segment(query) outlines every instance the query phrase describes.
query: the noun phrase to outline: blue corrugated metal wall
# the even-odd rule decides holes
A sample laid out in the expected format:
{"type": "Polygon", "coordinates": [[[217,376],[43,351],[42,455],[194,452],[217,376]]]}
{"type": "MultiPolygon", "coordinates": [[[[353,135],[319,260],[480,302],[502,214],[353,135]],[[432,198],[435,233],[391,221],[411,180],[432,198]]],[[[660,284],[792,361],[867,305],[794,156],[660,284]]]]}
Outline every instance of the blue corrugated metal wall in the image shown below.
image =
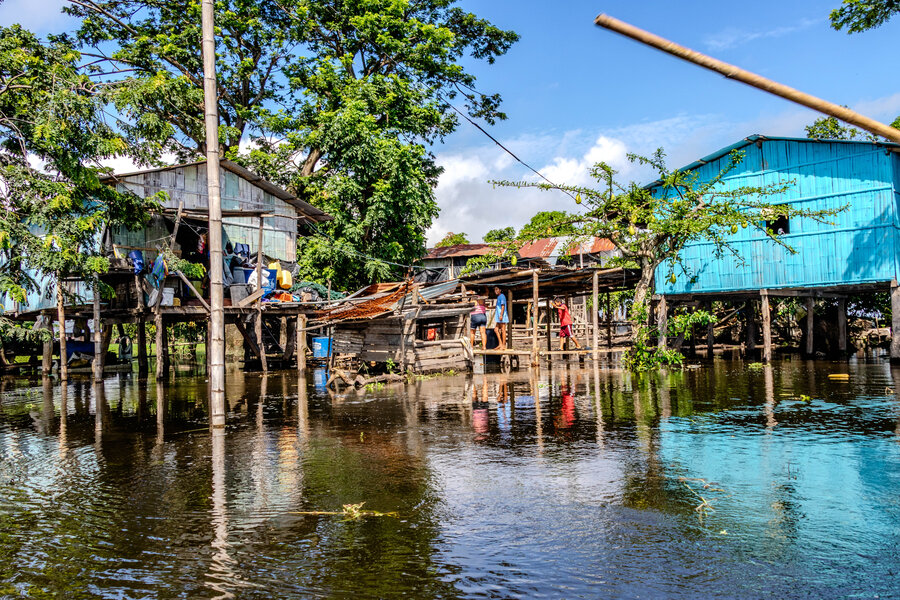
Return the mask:
{"type": "MultiPolygon", "coordinates": [[[[714,258],[712,244],[693,244],[684,249],[682,255],[688,274],[676,266],[677,281],[673,285],[668,279],[671,267],[664,265],[657,270],[657,293],[668,294],[698,293],[792,287],[816,287],[860,283],[889,281],[898,275],[898,207],[900,203],[900,157],[879,144],[822,142],[798,139],[771,139],[755,142],[751,139],[742,149],[746,154],[741,164],[724,179],[723,184],[731,189],[743,186],[758,186],[793,180],[795,184],[784,194],[769,199],[774,203],[787,202],[811,209],[849,207],[832,219],[834,225],[816,223],[813,219],[791,219],[789,233],[782,238],[798,252],[793,254],[769,240],[757,230],[749,226],[730,237],[744,264],[730,256],[714,258]]],[[[712,178],[728,162],[728,153],[694,169],[702,179],[712,178]]]]}

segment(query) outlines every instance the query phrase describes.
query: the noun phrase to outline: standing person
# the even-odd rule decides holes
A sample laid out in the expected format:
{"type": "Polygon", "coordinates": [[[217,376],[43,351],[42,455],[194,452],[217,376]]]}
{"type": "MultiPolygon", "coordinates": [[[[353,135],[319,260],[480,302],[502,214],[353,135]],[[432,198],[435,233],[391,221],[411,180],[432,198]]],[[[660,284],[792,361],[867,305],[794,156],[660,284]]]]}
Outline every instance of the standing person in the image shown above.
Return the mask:
{"type": "Polygon", "coordinates": [[[470,346],[474,349],[475,337],[475,333],[476,329],[480,330],[480,334],[482,342],[482,348],[487,350],[487,338],[486,334],[487,314],[487,309],[484,297],[477,297],[475,306],[470,314],[470,346]]]}
{"type": "Polygon", "coordinates": [[[573,334],[572,329],[572,319],[567,305],[563,302],[561,298],[557,297],[553,299],[553,306],[557,309],[560,322],[560,350],[564,349],[565,339],[572,339],[577,349],[581,349],[580,344],[573,334]]]}
{"type": "Polygon", "coordinates": [[[495,286],[494,293],[496,296],[495,319],[495,325],[494,329],[498,339],[499,349],[503,350],[506,349],[506,338],[507,328],[506,326],[509,322],[509,314],[507,300],[501,289],[495,286]]]}

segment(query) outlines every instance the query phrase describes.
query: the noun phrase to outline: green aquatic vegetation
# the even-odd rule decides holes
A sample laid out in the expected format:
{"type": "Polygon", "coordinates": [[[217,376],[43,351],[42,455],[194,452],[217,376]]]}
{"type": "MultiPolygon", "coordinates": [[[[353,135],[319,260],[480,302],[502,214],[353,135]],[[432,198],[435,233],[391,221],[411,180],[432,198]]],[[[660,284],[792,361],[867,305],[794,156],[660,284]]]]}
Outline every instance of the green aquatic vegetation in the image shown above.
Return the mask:
{"type": "Polygon", "coordinates": [[[758,371],[763,369],[765,365],[763,363],[759,362],[753,362],[755,363],[750,363],[747,365],[747,369],[751,371],[758,371]]]}
{"type": "Polygon", "coordinates": [[[700,500],[700,503],[695,506],[694,510],[697,514],[701,525],[709,513],[716,511],[713,504],[719,500],[730,496],[724,488],[718,487],[713,483],[701,478],[695,478],[679,477],[678,480],[695,498],[700,500]]]}
{"type": "Polygon", "coordinates": [[[399,513],[394,511],[388,512],[384,512],[368,510],[363,510],[364,502],[353,504],[344,504],[341,511],[293,511],[289,514],[306,515],[337,516],[344,516],[344,521],[355,520],[359,520],[365,517],[390,517],[399,518],[399,513]]]}

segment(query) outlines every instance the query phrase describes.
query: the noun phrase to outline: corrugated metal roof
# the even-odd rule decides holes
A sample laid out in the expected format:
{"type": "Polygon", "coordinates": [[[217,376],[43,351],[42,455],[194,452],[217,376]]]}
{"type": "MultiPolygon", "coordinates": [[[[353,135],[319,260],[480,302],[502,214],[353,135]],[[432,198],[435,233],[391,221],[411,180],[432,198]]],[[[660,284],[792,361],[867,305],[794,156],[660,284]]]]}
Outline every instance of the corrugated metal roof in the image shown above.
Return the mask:
{"type": "Polygon", "coordinates": [[[544,238],[527,243],[520,248],[518,252],[519,257],[524,258],[546,258],[553,256],[553,252],[559,242],[556,238],[544,238]]]}
{"type": "Polygon", "coordinates": [[[489,255],[498,252],[489,244],[459,244],[459,245],[431,248],[422,260],[436,260],[457,257],[472,257],[489,255]]]}

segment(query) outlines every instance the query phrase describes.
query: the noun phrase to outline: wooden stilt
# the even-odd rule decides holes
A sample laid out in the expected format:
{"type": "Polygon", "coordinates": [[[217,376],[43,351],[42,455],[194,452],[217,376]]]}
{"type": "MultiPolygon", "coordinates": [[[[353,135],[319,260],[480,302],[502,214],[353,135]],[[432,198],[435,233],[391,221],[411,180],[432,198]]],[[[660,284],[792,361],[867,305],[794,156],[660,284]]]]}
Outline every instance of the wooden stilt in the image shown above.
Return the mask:
{"type": "Polygon", "coordinates": [[[599,273],[595,271],[592,278],[592,317],[591,321],[592,325],[592,340],[593,358],[598,358],[599,336],[599,273]]]}
{"type": "Polygon", "coordinates": [[[168,333],[166,321],[163,318],[162,323],[163,327],[162,344],[162,350],[161,354],[164,371],[168,372],[171,365],[168,333]]]}
{"type": "Polygon", "coordinates": [[[102,378],[102,374],[106,364],[106,357],[108,353],[113,329],[112,323],[108,322],[102,327],[101,340],[101,346],[99,356],[100,377],[102,378]]]}
{"type": "Polygon", "coordinates": [[[612,325],[613,313],[610,293],[608,291],[606,294],[606,326],[607,348],[612,348],[613,342],[612,329],[612,325]]]}
{"type": "Polygon", "coordinates": [[[92,361],[92,374],[95,380],[101,380],[103,375],[102,346],[102,339],[100,315],[100,306],[99,277],[95,274],[93,278],[92,303],[93,336],[94,350],[94,357],[92,361]]]}
{"type": "Polygon", "coordinates": [[[57,284],[57,319],[59,326],[59,354],[60,358],[59,377],[61,381],[67,381],[68,375],[65,323],[65,311],[62,287],[62,280],[61,273],[56,272],[57,284]]]}
{"type": "MultiPolygon", "coordinates": [[[[266,350],[263,338],[262,329],[262,296],[257,301],[257,310],[255,327],[256,339],[257,345],[259,349],[259,356],[263,372],[267,372],[268,368],[266,350]]],[[[264,236],[263,219],[260,215],[258,229],[258,246],[256,272],[258,289],[263,289],[262,278],[263,248],[264,236]]]]}
{"type": "Polygon", "coordinates": [[[892,324],[891,331],[892,336],[891,343],[891,362],[896,363],[900,363],[900,287],[896,281],[893,281],[891,287],[892,324]]]}
{"type": "Polygon", "coordinates": [[[756,333],[755,310],[755,301],[751,300],[748,300],[745,307],[746,325],[746,352],[747,356],[754,356],[756,351],[756,333]]]}
{"type": "Polygon", "coordinates": [[[259,356],[263,372],[268,372],[267,355],[262,330],[262,313],[261,306],[257,309],[255,325],[255,332],[256,342],[259,349],[259,356]]]}
{"type": "Polygon", "coordinates": [[[142,315],[137,323],[138,345],[138,369],[140,375],[146,375],[148,371],[147,335],[146,334],[146,320],[142,315]]]}
{"type": "Polygon", "coordinates": [[[552,323],[551,300],[549,297],[545,299],[545,304],[547,313],[546,324],[546,348],[547,352],[552,351],[552,334],[551,327],[552,323]]]}
{"type": "Polygon", "coordinates": [[[50,336],[43,342],[42,363],[42,374],[46,375],[50,373],[52,369],[53,337],[53,324],[52,317],[46,315],[43,317],[44,323],[44,328],[49,330],[50,336]]]}
{"type": "MultiPolygon", "coordinates": [[[[707,358],[712,359],[714,355],[715,331],[715,323],[711,320],[707,326],[706,340],[707,344],[707,358]]],[[[709,313],[713,314],[713,301],[708,301],[706,305],[709,313]]]]}
{"type": "Polygon", "coordinates": [[[761,290],[761,308],[762,318],[763,340],[763,355],[762,357],[764,362],[771,362],[772,358],[771,318],[769,297],[767,290],[761,290]]]}
{"type": "Polygon", "coordinates": [[[660,350],[665,349],[667,345],[667,329],[668,309],[666,297],[663,294],[660,298],[657,308],[657,320],[658,340],[657,345],[660,350]]]}
{"type": "Polygon", "coordinates": [[[506,335],[506,348],[513,348],[513,302],[514,300],[513,289],[506,290],[507,302],[507,311],[508,321],[506,335]]]}
{"type": "MultiPolygon", "coordinates": [[[[532,315],[532,351],[531,362],[532,366],[538,366],[539,362],[538,337],[538,316],[539,292],[538,273],[536,269],[532,276],[532,315]]],[[[898,343],[898,357],[900,357],[900,343],[898,343]]]]}
{"type": "Polygon", "coordinates": [[[846,298],[839,298],[837,302],[838,339],[838,349],[841,354],[846,353],[848,348],[847,329],[847,321],[846,298]]]}
{"type": "Polygon", "coordinates": [[[163,355],[164,341],[164,327],[162,314],[157,312],[154,317],[154,322],[156,329],[155,340],[156,352],[156,365],[155,374],[157,380],[162,380],[165,376],[165,368],[163,355]]]}
{"type": "Polygon", "coordinates": [[[806,355],[809,357],[813,356],[814,352],[814,315],[815,299],[812,297],[806,297],[806,343],[805,347],[806,355]]]}
{"type": "Polygon", "coordinates": [[[297,340],[296,344],[297,348],[297,363],[298,371],[301,373],[305,372],[306,368],[306,360],[307,318],[305,314],[298,315],[297,334],[297,340]]]}

